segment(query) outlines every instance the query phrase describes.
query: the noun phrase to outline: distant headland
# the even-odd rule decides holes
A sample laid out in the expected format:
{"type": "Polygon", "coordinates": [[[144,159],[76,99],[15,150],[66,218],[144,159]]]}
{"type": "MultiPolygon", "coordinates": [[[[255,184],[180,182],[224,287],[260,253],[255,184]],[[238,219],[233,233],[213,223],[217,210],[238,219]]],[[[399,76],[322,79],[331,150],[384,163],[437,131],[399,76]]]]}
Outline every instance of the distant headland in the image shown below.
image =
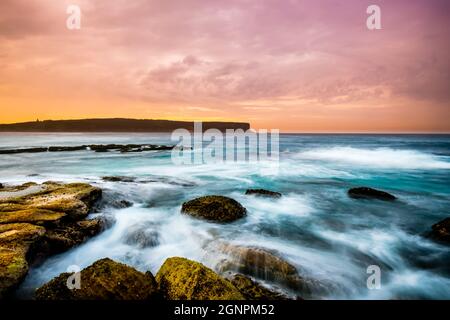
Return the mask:
{"type": "MultiPolygon", "coordinates": [[[[192,131],[194,130],[194,122],[165,120],[139,119],[115,118],[107,119],[91,119],[69,120],[50,120],[26,122],[9,124],[0,124],[0,132],[170,132],[176,129],[183,128],[192,131]]],[[[203,130],[214,128],[223,131],[227,129],[241,129],[246,130],[250,128],[250,124],[241,122],[202,122],[203,130]]]]}

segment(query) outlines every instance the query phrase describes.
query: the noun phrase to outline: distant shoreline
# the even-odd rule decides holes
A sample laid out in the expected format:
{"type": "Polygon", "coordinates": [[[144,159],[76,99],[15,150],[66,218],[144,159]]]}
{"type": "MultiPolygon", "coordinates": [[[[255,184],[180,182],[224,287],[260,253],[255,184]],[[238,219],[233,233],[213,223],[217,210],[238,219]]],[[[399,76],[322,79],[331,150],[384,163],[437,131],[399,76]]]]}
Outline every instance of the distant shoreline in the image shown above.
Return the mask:
{"type": "MultiPolygon", "coordinates": [[[[52,133],[65,132],[69,133],[74,132],[80,132],[91,133],[95,132],[104,133],[108,132],[115,133],[119,132],[124,133],[128,132],[139,133],[151,132],[154,133],[158,132],[162,133],[167,132],[171,132],[177,129],[186,129],[190,131],[194,131],[194,122],[186,121],[159,120],[147,119],[138,119],[112,118],[110,119],[91,119],[69,120],[50,120],[5,124],[0,124],[0,132],[35,132],[52,133]]],[[[241,122],[218,122],[210,121],[206,122],[202,122],[203,131],[212,128],[224,131],[227,129],[240,129],[247,130],[251,127],[249,123],[241,122]]]]}

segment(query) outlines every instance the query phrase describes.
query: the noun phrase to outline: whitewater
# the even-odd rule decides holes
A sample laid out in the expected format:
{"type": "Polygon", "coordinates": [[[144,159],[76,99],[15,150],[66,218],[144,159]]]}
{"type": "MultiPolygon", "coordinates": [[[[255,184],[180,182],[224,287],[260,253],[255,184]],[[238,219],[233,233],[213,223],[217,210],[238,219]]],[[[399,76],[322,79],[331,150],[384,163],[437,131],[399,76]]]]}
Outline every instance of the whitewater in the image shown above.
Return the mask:
{"type": "MultiPolygon", "coordinates": [[[[51,257],[41,264],[32,268],[17,294],[18,298],[30,298],[36,288],[74,265],[84,268],[100,258],[108,257],[144,271],[150,270],[154,275],[167,257],[180,256],[201,262],[216,271],[224,257],[217,247],[219,243],[260,247],[273,251],[296,267],[302,277],[314,279],[325,284],[326,290],[313,291],[308,298],[319,299],[450,299],[450,252],[447,245],[433,241],[428,235],[433,224],[449,216],[450,210],[450,135],[326,135],[282,134],[280,138],[280,160],[277,172],[264,170],[267,163],[228,162],[223,164],[173,165],[169,150],[125,154],[117,152],[97,153],[88,151],[0,155],[0,183],[17,184],[34,181],[86,182],[102,188],[105,194],[100,209],[89,217],[103,217],[109,226],[104,232],[67,252],[51,257]],[[215,224],[179,214],[183,201],[210,194],[226,195],[240,202],[248,211],[246,218],[227,224],[215,224]],[[366,186],[390,192],[398,197],[398,201],[357,200],[347,197],[348,188],[366,186]],[[381,289],[369,290],[366,285],[367,269],[372,264],[381,268],[381,289]],[[283,193],[280,199],[254,197],[243,194],[247,188],[263,188],[283,193]],[[134,231],[143,232],[151,243],[145,246],[129,238],[134,231]],[[106,176],[125,176],[135,178],[135,182],[112,182],[102,180],[106,176]],[[112,205],[116,200],[127,200],[134,204],[128,208],[117,208],[112,205]]],[[[0,149],[25,147],[140,143],[172,145],[169,134],[92,134],[72,133],[44,134],[0,133],[0,149]]],[[[266,285],[291,295],[297,294],[277,283],[262,281],[266,285]]]]}

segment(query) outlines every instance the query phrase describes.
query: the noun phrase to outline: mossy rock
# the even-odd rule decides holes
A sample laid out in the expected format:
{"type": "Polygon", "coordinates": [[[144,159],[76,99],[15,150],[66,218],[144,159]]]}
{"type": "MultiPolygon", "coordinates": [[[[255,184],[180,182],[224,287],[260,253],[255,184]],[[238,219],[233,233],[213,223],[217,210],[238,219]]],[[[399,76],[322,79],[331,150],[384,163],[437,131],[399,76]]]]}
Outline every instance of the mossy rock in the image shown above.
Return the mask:
{"type": "Polygon", "coordinates": [[[97,260],[94,264],[80,271],[80,289],[69,289],[67,285],[69,277],[74,274],[67,273],[63,273],[35,291],[37,300],[145,300],[158,299],[159,295],[156,282],[153,276],[150,272],[144,273],[138,271],[131,267],[121,263],[116,262],[108,258],[97,260]]]}
{"type": "Polygon", "coordinates": [[[45,229],[42,227],[26,223],[18,223],[14,224],[0,224],[0,299],[4,297],[9,293],[21,282],[28,272],[28,264],[27,257],[31,245],[44,235],[45,229]]]}
{"type": "Polygon", "coordinates": [[[227,280],[223,278],[210,269],[200,263],[179,257],[173,257],[166,260],[156,275],[156,279],[160,290],[166,299],[175,300],[244,300],[243,295],[227,280]]]}
{"type": "Polygon", "coordinates": [[[246,209],[237,201],[228,197],[213,195],[209,196],[205,196],[191,200],[182,204],[181,212],[195,217],[218,222],[230,222],[246,216],[246,209]]]}
{"type": "Polygon", "coordinates": [[[246,276],[241,274],[235,274],[230,280],[232,283],[241,293],[247,300],[288,300],[288,297],[280,293],[271,290],[257,283],[257,282],[246,276]]]}
{"type": "Polygon", "coordinates": [[[101,190],[88,184],[62,184],[54,182],[47,182],[40,185],[29,183],[18,186],[12,186],[0,192],[4,195],[0,200],[0,296],[4,296],[12,291],[23,279],[28,271],[28,264],[52,254],[62,252],[82,242],[101,231],[100,221],[90,220],[83,220],[89,212],[93,204],[101,195],[101,190]]]}

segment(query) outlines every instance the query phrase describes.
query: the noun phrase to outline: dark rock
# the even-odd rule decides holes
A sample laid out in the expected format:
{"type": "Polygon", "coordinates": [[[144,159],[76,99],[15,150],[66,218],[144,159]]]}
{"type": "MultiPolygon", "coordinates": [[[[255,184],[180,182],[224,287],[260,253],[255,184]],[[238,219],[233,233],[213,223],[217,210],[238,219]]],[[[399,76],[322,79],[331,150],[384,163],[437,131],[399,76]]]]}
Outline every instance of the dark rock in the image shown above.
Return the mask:
{"type": "Polygon", "coordinates": [[[10,154],[27,153],[34,153],[47,152],[48,150],[48,148],[42,147],[36,147],[38,148],[34,148],[16,149],[6,149],[0,150],[0,154],[10,154]]]}
{"type": "Polygon", "coordinates": [[[348,191],[348,195],[353,198],[358,199],[376,199],[388,201],[392,201],[397,199],[395,196],[386,192],[367,187],[359,187],[357,188],[353,188],[348,191]]]}
{"type": "Polygon", "coordinates": [[[246,300],[288,300],[288,297],[280,293],[271,290],[261,285],[254,281],[250,278],[244,275],[240,274],[235,274],[231,279],[231,283],[239,290],[246,300]]]}
{"type": "Polygon", "coordinates": [[[3,185],[4,184],[0,183],[0,189],[3,189],[3,185]]]}
{"type": "Polygon", "coordinates": [[[244,193],[247,195],[253,195],[267,197],[279,198],[283,195],[281,193],[263,189],[249,189],[244,193]]]}
{"type": "Polygon", "coordinates": [[[132,207],[133,205],[133,203],[129,201],[125,200],[121,200],[113,202],[112,206],[116,208],[125,208],[132,207]]]}
{"type": "Polygon", "coordinates": [[[110,182],[133,182],[137,179],[135,177],[119,176],[106,176],[101,178],[103,179],[102,180],[110,182]]]}
{"type": "Polygon", "coordinates": [[[450,243],[450,217],[449,217],[435,224],[431,227],[432,229],[432,234],[433,238],[437,239],[437,240],[450,243]]]}
{"type": "Polygon", "coordinates": [[[240,292],[228,280],[223,278],[210,269],[200,263],[179,257],[173,257],[166,260],[158,272],[156,278],[160,291],[166,299],[175,300],[243,300],[244,298],[240,292]]]}
{"type": "Polygon", "coordinates": [[[159,295],[156,280],[150,272],[142,273],[129,266],[116,262],[108,258],[96,261],[95,263],[81,271],[80,289],[69,289],[66,284],[71,273],[63,273],[35,291],[37,300],[147,300],[158,299],[159,295]]]}
{"type": "Polygon", "coordinates": [[[60,152],[77,151],[86,150],[87,148],[87,146],[83,146],[85,145],[81,146],[52,146],[48,148],[48,151],[51,152],[60,152]]]}
{"type": "Polygon", "coordinates": [[[212,221],[223,222],[230,222],[246,216],[246,210],[240,203],[233,199],[222,196],[212,195],[210,196],[205,196],[191,200],[187,202],[183,203],[181,211],[182,213],[212,221]]]}
{"type": "Polygon", "coordinates": [[[153,247],[159,245],[159,233],[151,227],[147,226],[136,225],[128,229],[125,238],[125,243],[133,245],[136,245],[141,248],[153,247]]]}

